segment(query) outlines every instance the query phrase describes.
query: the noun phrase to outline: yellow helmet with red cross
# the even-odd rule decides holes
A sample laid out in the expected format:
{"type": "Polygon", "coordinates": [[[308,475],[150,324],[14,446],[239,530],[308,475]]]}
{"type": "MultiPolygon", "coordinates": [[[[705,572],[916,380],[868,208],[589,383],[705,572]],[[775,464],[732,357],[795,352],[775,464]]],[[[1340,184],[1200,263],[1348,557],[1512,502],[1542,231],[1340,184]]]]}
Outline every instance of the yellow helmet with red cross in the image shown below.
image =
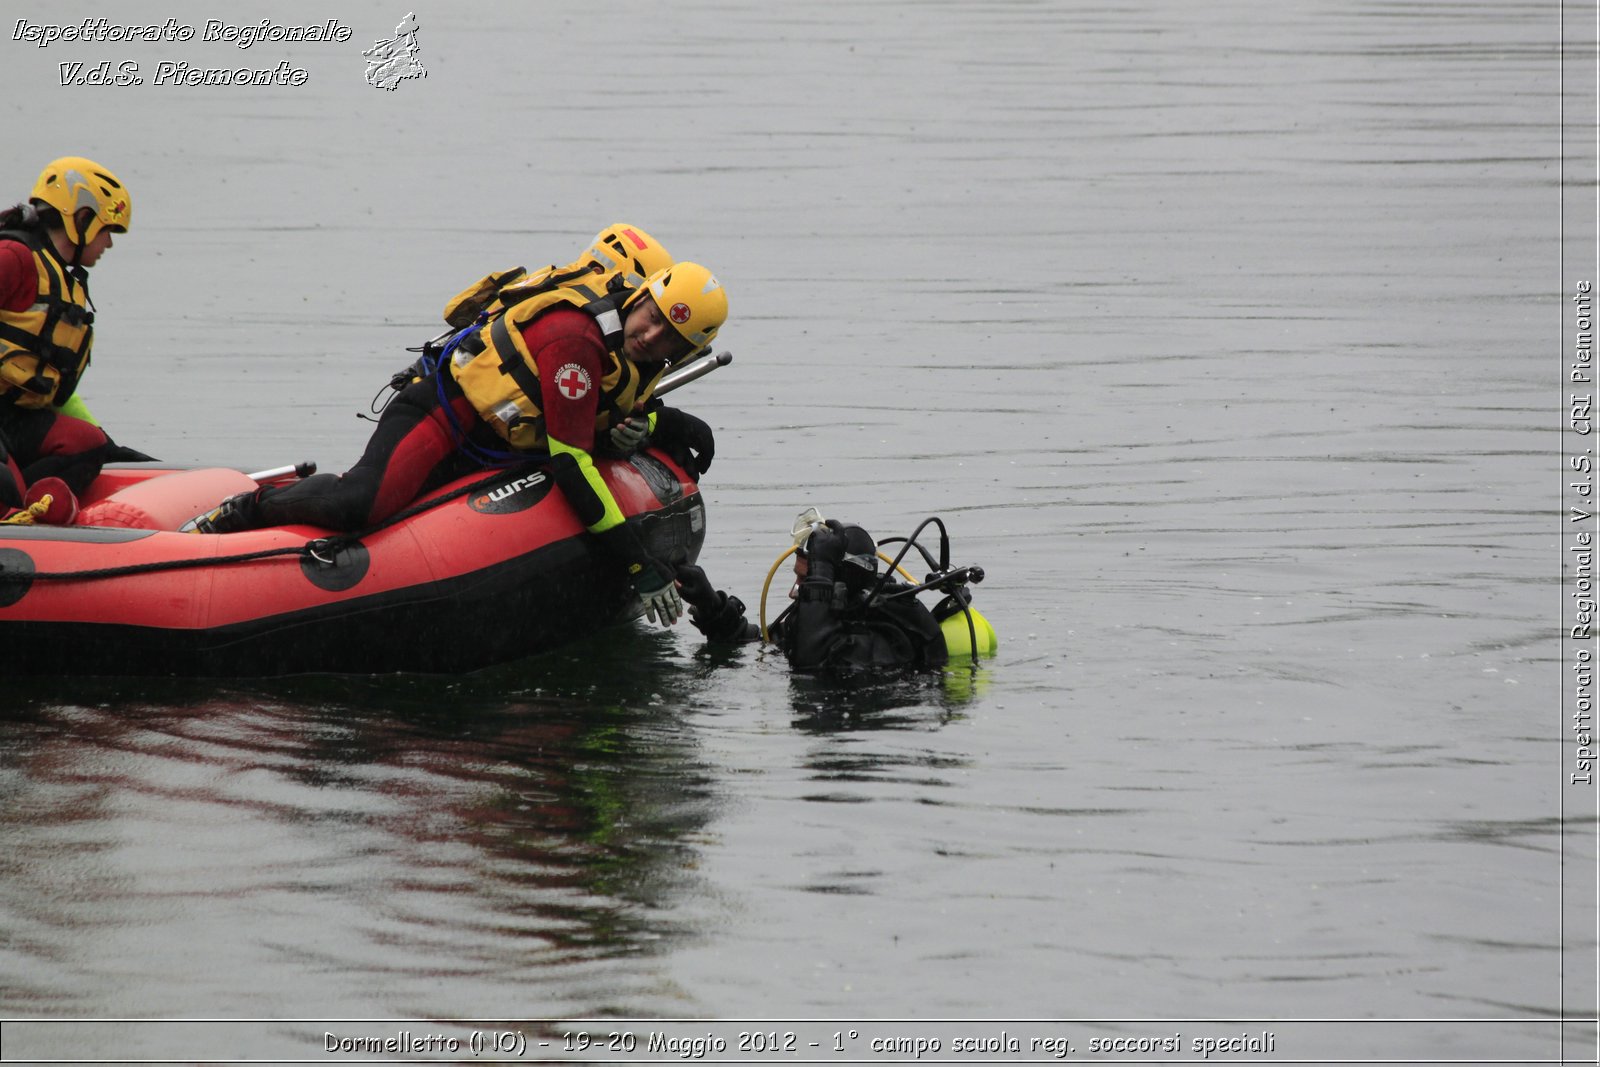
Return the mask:
{"type": "Polygon", "coordinates": [[[643,286],[624,305],[625,309],[647,294],[655,301],[663,316],[689,344],[692,353],[708,347],[727,318],[728,302],[725,291],[710,270],[699,264],[685,261],[656,272],[647,278],[643,286]]]}
{"type": "Polygon", "coordinates": [[[48,164],[41,173],[30,196],[31,200],[51,206],[59,213],[67,236],[73,245],[87,245],[104,229],[109,228],[116,232],[126,232],[131,221],[131,200],[127,189],[114,174],[94,161],[81,157],[63,157],[48,164]],[[84,209],[92,210],[94,216],[80,229],[77,214],[84,209]]]}

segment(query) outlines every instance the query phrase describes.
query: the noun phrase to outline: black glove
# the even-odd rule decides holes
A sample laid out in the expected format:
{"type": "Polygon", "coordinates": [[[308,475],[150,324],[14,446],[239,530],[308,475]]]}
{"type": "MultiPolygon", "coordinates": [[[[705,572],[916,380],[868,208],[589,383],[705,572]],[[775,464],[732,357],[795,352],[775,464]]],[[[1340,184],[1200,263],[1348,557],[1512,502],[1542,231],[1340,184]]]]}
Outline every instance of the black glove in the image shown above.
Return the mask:
{"type": "Polygon", "coordinates": [[[846,539],[840,531],[842,524],[837,520],[829,520],[826,524],[817,526],[806,541],[806,550],[810,566],[814,568],[819,564],[828,567],[830,572],[832,567],[842,561],[846,548],[846,539]]]}
{"type": "Polygon", "coordinates": [[[709,470],[715,454],[714,436],[709,425],[702,420],[679,409],[663,407],[656,412],[656,424],[652,439],[655,444],[663,448],[696,479],[709,470]]]}
{"type": "Polygon", "coordinates": [[[676,568],[678,586],[684,600],[699,613],[716,612],[721,608],[723,600],[722,594],[714,588],[702,568],[692,564],[684,564],[676,568]]]}

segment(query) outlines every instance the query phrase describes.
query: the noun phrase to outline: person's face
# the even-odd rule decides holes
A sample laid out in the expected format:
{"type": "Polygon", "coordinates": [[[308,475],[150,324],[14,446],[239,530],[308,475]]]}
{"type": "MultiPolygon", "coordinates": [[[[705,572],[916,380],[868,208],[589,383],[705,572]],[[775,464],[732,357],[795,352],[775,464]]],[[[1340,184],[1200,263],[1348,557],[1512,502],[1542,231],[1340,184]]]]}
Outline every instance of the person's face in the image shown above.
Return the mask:
{"type": "MultiPolygon", "coordinates": [[[[113,246],[112,231],[109,227],[102,227],[95,237],[85,245],[78,259],[78,264],[84,267],[92,267],[105,252],[113,246]]],[[[50,230],[49,234],[57,251],[65,262],[71,263],[73,255],[76,250],[68,237],[64,228],[57,227],[50,230]]],[[[94,212],[86,208],[80,210],[74,217],[79,233],[84,233],[94,220],[94,212]]]]}
{"type": "Polygon", "coordinates": [[[79,263],[85,267],[93,267],[104,252],[113,246],[112,231],[109,227],[103,227],[89,243],[85,246],[79,263]]]}
{"type": "Polygon", "coordinates": [[[797,599],[799,584],[808,575],[808,559],[795,555],[794,570],[795,581],[789,593],[789,600],[797,599]]]}
{"type": "Polygon", "coordinates": [[[623,325],[624,355],[633,363],[654,363],[677,359],[688,353],[689,344],[666,319],[651,296],[645,295],[630,311],[623,325]]]}

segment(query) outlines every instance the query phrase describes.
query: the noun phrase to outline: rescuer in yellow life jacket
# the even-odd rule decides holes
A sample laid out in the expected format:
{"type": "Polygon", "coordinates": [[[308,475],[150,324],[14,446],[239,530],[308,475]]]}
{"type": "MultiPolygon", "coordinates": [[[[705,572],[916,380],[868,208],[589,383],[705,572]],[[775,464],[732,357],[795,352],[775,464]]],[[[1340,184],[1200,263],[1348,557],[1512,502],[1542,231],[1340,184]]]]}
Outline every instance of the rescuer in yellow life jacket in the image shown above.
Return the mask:
{"type": "Polygon", "coordinates": [[[490,276],[453,299],[446,309],[446,321],[461,327],[431,367],[426,367],[388,403],[360,461],[342,476],[318,475],[287,486],[265,488],[230,498],[186,527],[200,533],[225,533],[271,525],[306,523],[350,531],[384,520],[422,493],[477,467],[548,452],[553,479],[580,519],[624,563],[651,618],[670,626],[683,612],[670,565],[649,556],[592,462],[596,449],[627,449],[631,435],[624,429],[635,414],[648,429],[676,437],[702,472],[714,451],[709,431],[699,420],[668,408],[645,413],[656,381],[670,365],[709,345],[727,317],[727,296],[709,269],[691,262],[674,263],[644,231],[621,225],[603,230],[585,260],[529,275],[519,270],[490,276]]]}
{"type": "Polygon", "coordinates": [[[27,201],[0,212],[0,461],[0,515],[20,505],[30,483],[56,477],[74,493],[83,493],[107,460],[149,458],[114,445],[95,422],[75,390],[90,361],[94,315],[88,291],[88,272],[112,246],[114,234],[126,232],[131,220],[131,199],[122,182],[105,167],[83,157],[67,157],[51,161],[40,174],[27,201]]]}

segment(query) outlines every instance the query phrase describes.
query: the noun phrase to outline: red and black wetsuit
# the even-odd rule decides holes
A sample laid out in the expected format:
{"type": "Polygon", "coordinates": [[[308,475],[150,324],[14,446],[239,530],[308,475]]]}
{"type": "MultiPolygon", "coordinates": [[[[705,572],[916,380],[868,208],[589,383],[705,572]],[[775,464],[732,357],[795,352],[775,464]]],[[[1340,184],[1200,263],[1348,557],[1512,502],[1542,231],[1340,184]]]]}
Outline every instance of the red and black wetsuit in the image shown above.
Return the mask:
{"type": "MultiPolygon", "coordinates": [[[[55,407],[25,408],[13,404],[9,393],[0,395],[0,456],[5,460],[0,469],[0,507],[19,507],[28,484],[46,477],[59,477],[76,493],[82,494],[98,474],[113,446],[105,433],[91,422],[63,414],[55,407]]],[[[0,240],[0,309],[22,313],[32,307],[39,296],[39,276],[31,250],[19,240],[0,240]]],[[[71,392],[54,397],[56,405],[67,402],[71,392]]]]}
{"type": "MultiPolygon", "coordinates": [[[[441,388],[455,421],[472,444],[491,451],[504,451],[507,445],[481,420],[450,374],[432,374],[406,387],[387,405],[361,459],[343,475],[318,475],[285,487],[270,487],[258,492],[251,525],[314,524],[340,530],[353,530],[382,521],[423,493],[482,465],[459,446],[457,434],[440,400],[441,388]]],[[[556,307],[536,317],[521,333],[539,368],[546,435],[585,452],[592,452],[600,383],[607,354],[602,333],[593,318],[574,307],[556,307]],[[572,386],[573,364],[588,375],[589,386],[580,390],[572,386]]],[[[586,526],[593,525],[604,505],[569,456],[557,456],[553,464],[555,481],[586,526]]]]}

